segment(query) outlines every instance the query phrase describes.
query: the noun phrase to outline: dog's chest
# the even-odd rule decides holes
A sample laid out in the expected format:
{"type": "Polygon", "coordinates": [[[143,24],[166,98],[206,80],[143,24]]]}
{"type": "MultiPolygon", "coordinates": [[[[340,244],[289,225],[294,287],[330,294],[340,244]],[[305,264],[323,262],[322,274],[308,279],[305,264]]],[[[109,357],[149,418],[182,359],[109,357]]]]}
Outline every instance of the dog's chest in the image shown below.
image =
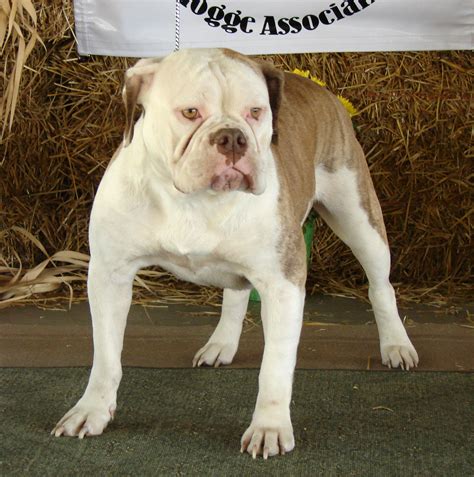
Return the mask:
{"type": "Polygon", "coordinates": [[[211,218],[198,214],[191,216],[184,214],[175,214],[165,217],[161,217],[157,225],[153,247],[154,251],[153,256],[154,262],[183,280],[199,284],[238,289],[249,287],[248,281],[244,277],[245,266],[241,262],[244,258],[242,247],[244,246],[243,241],[244,230],[240,229],[229,233],[236,225],[225,221],[224,217],[215,216],[211,218]]]}
{"type": "Polygon", "coordinates": [[[224,288],[242,289],[248,287],[249,283],[243,275],[236,267],[225,260],[215,256],[207,255],[201,256],[193,254],[181,255],[175,255],[164,251],[156,257],[159,265],[163,268],[169,271],[179,278],[196,284],[214,286],[224,288]]]}

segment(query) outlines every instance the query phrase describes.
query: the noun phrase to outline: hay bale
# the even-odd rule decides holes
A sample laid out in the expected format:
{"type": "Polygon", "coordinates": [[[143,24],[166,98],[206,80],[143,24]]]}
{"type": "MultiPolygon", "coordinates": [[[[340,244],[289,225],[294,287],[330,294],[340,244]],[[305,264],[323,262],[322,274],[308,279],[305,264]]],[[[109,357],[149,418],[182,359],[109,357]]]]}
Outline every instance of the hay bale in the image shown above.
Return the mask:
{"type": "MultiPolygon", "coordinates": [[[[471,139],[473,119],[470,109],[473,69],[471,52],[407,52],[403,53],[371,53],[276,55],[268,57],[283,69],[308,69],[327,83],[329,89],[348,98],[361,112],[354,120],[358,136],[364,148],[384,213],[393,257],[392,277],[402,299],[444,304],[464,300],[472,289],[470,253],[472,169],[469,160],[473,154],[471,139]]],[[[73,22],[72,2],[44,2],[38,11],[37,30],[45,45],[37,42],[22,73],[17,106],[11,131],[6,130],[0,144],[0,159],[2,163],[2,228],[0,235],[3,263],[0,267],[0,293],[10,290],[9,299],[22,295],[10,293],[15,286],[28,295],[19,285],[25,269],[31,269],[59,251],[70,250],[87,254],[87,222],[95,190],[111,156],[122,137],[123,115],[120,93],[124,69],[133,63],[135,59],[102,57],[78,58],[71,26],[73,22]]],[[[365,281],[360,267],[347,249],[319,219],[308,280],[308,291],[366,296],[365,281]]],[[[180,291],[187,287],[160,273],[148,278],[141,300],[153,295],[185,297],[180,291]]],[[[83,296],[85,269],[67,262],[68,267],[54,275],[60,277],[76,273],[76,281],[56,293],[56,297],[83,296]]],[[[217,299],[215,291],[192,287],[193,301],[214,303],[217,299]]],[[[5,45],[6,71],[11,71],[14,45],[5,45]]],[[[52,258],[46,268],[63,266],[65,262],[52,258]]]]}

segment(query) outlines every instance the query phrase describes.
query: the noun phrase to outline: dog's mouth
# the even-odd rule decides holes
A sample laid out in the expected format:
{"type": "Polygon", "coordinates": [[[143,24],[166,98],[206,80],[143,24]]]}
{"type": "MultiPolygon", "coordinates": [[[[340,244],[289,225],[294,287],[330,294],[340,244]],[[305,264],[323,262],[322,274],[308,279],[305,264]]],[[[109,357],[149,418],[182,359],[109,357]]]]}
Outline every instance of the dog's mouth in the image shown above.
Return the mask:
{"type": "Polygon", "coordinates": [[[254,181],[252,176],[239,170],[235,167],[231,166],[218,175],[213,176],[211,183],[211,189],[215,191],[233,191],[238,190],[251,192],[254,187],[254,181]]]}
{"type": "MultiPolygon", "coordinates": [[[[210,189],[216,192],[240,191],[254,193],[255,185],[254,179],[251,175],[242,172],[233,167],[230,167],[218,175],[214,175],[211,180],[210,189]]],[[[181,187],[173,180],[173,184],[176,190],[184,194],[187,194],[193,191],[187,191],[181,187]]]]}

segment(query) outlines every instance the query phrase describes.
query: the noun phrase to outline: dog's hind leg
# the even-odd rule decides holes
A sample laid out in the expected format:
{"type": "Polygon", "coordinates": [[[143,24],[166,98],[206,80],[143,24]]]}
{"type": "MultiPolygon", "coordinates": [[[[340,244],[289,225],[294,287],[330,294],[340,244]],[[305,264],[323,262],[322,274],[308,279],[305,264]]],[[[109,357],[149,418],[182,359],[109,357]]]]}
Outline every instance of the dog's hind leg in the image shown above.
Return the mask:
{"type": "Polygon", "coordinates": [[[242,325],[246,312],[249,300],[250,290],[242,290],[224,289],[221,316],[218,324],[205,346],[200,349],[193,358],[193,367],[204,365],[219,367],[220,363],[225,365],[231,363],[237,350],[242,329],[242,325]]]}
{"type": "Polygon", "coordinates": [[[315,208],[330,227],[350,248],[364,269],[369,281],[369,296],[374,312],[379,334],[382,362],[389,367],[408,369],[417,365],[418,361],[417,353],[409,339],[398,313],[394,290],[389,280],[390,266],[390,254],[382,214],[362,151],[358,149],[355,154],[355,161],[349,165],[332,169],[320,164],[316,169],[316,185],[315,208]]]}

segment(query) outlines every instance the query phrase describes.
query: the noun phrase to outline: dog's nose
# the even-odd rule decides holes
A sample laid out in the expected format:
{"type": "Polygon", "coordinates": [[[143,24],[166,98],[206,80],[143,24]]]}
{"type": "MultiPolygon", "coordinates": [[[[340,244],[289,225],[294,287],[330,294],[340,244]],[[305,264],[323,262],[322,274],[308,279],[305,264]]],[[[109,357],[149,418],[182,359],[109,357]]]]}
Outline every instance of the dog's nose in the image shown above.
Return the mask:
{"type": "Polygon", "coordinates": [[[210,141],[212,145],[216,144],[219,152],[232,160],[233,163],[237,162],[245,153],[248,147],[246,138],[242,131],[236,128],[223,128],[213,134],[210,141]]]}

